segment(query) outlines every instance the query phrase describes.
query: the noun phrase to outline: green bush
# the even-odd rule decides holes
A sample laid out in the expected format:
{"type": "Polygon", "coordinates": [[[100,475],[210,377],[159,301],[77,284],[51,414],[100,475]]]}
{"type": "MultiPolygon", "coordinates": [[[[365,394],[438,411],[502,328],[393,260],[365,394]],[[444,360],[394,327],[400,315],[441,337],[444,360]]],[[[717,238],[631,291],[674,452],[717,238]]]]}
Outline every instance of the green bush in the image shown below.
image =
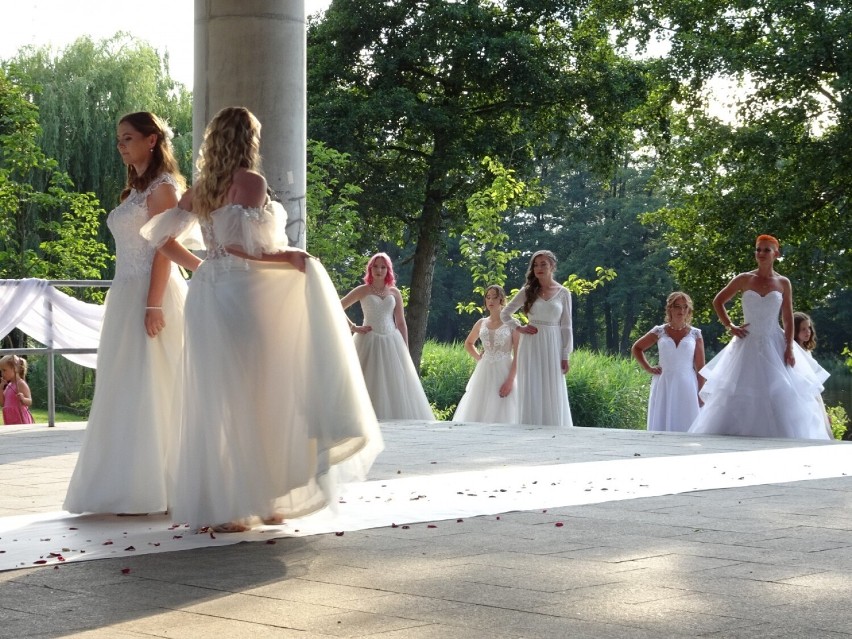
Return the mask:
{"type": "Polygon", "coordinates": [[[566,377],[573,421],[576,426],[645,430],[647,426],[647,405],[650,388],[650,376],[643,372],[631,358],[602,354],[582,349],[574,352],[571,357],[571,367],[566,377]]]}
{"type": "MultiPolygon", "coordinates": [[[[651,378],[629,358],[606,355],[579,349],[572,354],[570,371],[566,378],[574,425],[642,430],[646,428],[646,413],[651,378]]],[[[438,420],[450,420],[476,364],[459,341],[448,345],[430,340],[425,344],[421,364],[422,385],[438,420]]]]}
{"type": "Polygon", "coordinates": [[[829,418],[832,432],[835,439],[840,440],[844,439],[847,432],[849,421],[848,416],[843,406],[838,404],[834,406],[826,406],[826,411],[829,418]]]}
{"type": "Polygon", "coordinates": [[[424,390],[438,420],[450,420],[464,392],[468,381],[475,367],[475,362],[464,349],[463,342],[441,343],[429,339],[424,346],[421,362],[421,378],[424,390]]]}
{"type": "MultiPolygon", "coordinates": [[[[88,414],[90,405],[94,390],[94,371],[74,363],[61,356],[57,355],[54,359],[55,402],[57,411],[66,410],[77,415],[77,419],[86,419],[88,414]]],[[[28,361],[29,367],[27,378],[32,394],[34,407],[46,409],[48,400],[47,379],[47,356],[30,356],[28,361]]]]}

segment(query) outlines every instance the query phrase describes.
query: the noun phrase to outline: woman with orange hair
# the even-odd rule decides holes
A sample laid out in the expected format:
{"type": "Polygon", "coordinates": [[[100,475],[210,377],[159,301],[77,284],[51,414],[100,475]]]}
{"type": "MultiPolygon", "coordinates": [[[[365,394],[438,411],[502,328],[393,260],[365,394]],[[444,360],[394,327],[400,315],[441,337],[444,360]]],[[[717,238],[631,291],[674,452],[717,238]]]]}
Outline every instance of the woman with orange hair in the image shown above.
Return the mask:
{"type": "Polygon", "coordinates": [[[777,239],[769,235],[759,235],[754,246],[757,269],[736,275],[714,298],[713,306],[721,322],[733,336],[732,341],[699,372],[706,381],[700,393],[704,405],[688,432],[695,433],[807,439],[828,439],[822,410],[816,398],[822,387],[821,381],[805,361],[805,355],[794,339],[792,287],[790,281],[774,271],[774,262],[780,255],[780,246],[777,239]],[[735,325],[724,307],[737,293],[741,294],[744,323],[735,325]],[[778,325],[779,312],[782,320],[783,330],[778,325]]]}

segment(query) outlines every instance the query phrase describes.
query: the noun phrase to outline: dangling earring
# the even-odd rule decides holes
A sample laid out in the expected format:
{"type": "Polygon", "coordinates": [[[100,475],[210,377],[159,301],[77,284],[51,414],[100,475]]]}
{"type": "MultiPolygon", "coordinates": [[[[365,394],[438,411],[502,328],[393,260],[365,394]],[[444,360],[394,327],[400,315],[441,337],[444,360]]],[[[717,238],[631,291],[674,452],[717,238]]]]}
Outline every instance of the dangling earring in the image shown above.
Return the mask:
{"type": "Polygon", "coordinates": [[[150,153],[153,153],[154,151],[154,147],[151,147],[149,150],[150,153]]]}

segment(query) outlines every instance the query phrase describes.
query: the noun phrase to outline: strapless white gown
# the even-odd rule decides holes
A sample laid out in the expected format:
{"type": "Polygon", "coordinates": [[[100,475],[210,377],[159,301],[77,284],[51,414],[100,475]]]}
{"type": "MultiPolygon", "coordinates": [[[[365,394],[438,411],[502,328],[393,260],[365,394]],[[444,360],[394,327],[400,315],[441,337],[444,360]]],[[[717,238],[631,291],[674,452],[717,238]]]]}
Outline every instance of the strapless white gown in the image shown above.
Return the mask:
{"type": "Polygon", "coordinates": [[[781,292],[773,291],[764,296],[750,290],[743,293],[742,306],[749,333],[745,338],[736,337],[699,372],[706,380],[700,394],[705,403],[688,432],[693,433],[803,439],[829,439],[825,424],[823,411],[817,397],[828,374],[820,367],[814,368],[803,349],[794,343],[795,367],[788,367],[784,361],[785,339],[778,320],[782,299],[781,292]]]}

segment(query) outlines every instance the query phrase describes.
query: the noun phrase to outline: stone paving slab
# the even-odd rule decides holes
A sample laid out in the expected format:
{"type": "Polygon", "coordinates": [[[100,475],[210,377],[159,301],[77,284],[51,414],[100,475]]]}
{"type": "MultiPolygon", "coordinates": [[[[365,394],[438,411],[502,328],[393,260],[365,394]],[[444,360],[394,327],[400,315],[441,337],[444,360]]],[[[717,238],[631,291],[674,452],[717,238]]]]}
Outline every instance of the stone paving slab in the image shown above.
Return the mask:
{"type": "MultiPolygon", "coordinates": [[[[809,637],[852,638],[852,480],[841,477],[710,490],[438,522],[411,525],[408,529],[386,527],[327,535],[86,562],[0,573],[0,638],[79,637],[98,639],[227,637],[231,638],[352,637],[387,639],[562,637],[629,638],[673,637],[776,638],[809,637]]],[[[843,444],[697,436],[579,428],[565,431],[490,425],[402,422],[383,425],[387,447],[371,473],[371,480],[499,467],[678,456],[843,444]]],[[[83,434],[83,424],[0,430],[0,516],[59,510],[83,434]]]]}

